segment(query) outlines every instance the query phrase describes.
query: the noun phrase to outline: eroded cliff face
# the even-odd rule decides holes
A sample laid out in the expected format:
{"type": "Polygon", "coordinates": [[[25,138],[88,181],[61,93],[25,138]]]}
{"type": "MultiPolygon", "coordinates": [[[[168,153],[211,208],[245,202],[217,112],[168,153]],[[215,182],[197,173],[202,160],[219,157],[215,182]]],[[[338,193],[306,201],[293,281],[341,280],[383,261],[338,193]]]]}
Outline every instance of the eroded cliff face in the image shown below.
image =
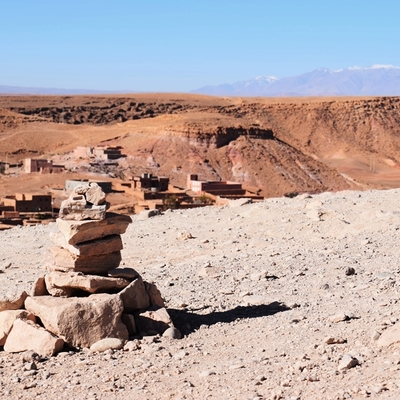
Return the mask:
{"type": "Polygon", "coordinates": [[[2,129],[0,144],[8,152],[19,144],[15,151],[22,151],[30,146],[41,153],[64,152],[78,145],[88,144],[89,140],[94,144],[121,145],[128,156],[127,165],[134,173],[149,172],[170,177],[173,183],[184,186],[187,173],[198,173],[201,179],[235,180],[260,189],[265,196],[278,196],[288,192],[320,191],[375,187],[392,187],[400,184],[400,99],[388,97],[377,98],[313,99],[236,99],[181,95],[134,95],[130,96],[18,97],[0,97],[2,129]],[[39,127],[44,133],[41,138],[37,132],[39,127]]]}

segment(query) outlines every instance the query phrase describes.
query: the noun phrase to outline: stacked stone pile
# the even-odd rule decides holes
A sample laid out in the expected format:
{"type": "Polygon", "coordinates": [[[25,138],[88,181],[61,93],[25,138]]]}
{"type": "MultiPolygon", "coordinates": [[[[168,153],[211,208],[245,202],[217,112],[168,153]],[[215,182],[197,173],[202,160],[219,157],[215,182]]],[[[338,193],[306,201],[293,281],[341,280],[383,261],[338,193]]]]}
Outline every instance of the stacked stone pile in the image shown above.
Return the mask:
{"type": "Polygon", "coordinates": [[[106,212],[107,206],[104,193],[98,185],[93,183],[86,186],[78,186],[60,208],[60,216],[56,222],[59,232],[52,235],[51,261],[47,267],[48,273],[36,280],[29,297],[24,291],[17,302],[13,299],[1,304],[0,319],[0,344],[5,351],[14,352],[32,350],[44,356],[54,355],[65,347],[74,348],[98,347],[98,342],[107,339],[113,346],[122,347],[127,341],[144,335],[163,334],[168,330],[168,335],[179,336],[179,332],[175,329],[166,309],[160,293],[155,285],[144,281],[133,268],[120,268],[122,244],[121,236],[131,221],[130,217],[106,212]]]}

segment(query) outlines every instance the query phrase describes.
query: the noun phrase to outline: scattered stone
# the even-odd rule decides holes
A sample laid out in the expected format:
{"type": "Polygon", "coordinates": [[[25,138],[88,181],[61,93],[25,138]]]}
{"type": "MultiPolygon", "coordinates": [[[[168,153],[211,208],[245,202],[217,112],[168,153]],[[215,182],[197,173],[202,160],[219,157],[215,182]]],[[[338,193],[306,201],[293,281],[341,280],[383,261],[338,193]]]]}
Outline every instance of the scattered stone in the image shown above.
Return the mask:
{"type": "Polygon", "coordinates": [[[29,371],[33,370],[37,370],[37,366],[35,362],[31,361],[30,362],[26,362],[24,365],[24,370],[29,371]]]}
{"type": "Polygon", "coordinates": [[[157,209],[154,209],[150,210],[145,210],[140,212],[138,216],[139,219],[141,220],[145,220],[152,217],[159,215],[161,215],[161,211],[157,209]]]}
{"type": "Polygon", "coordinates": [[[381,335],[381,333],[377,331],[374,331],[371,336],[371,340],[375,341],[379,339],[381,335]]]}
{"type": "Polygon", "coordinates": [[[341,314],[337,314],[333,316],[332,316],[329,318],[331,322],[336,323],[346,321],[350,318],[344,313],[339,313],[341,314]]]}
{"type": "Polygon", "coordinates": [[[30,350],[21,354],[21,361],[24,362],[30,362],[34,361],[38,362],[42,361],[42,357],[37,353],[31,350],[30,350]]]}
{"type": "Polygon", "coordinates": [[[357,359],[353,357],[349,354],[345,354],[339,363],[338,367],[338,371],[344,371],[350,369],[354,367],[359,363],[357,359]]]}
{"type": "Polygon", "coordinates": [[[328,290],[330,288],[329,284],[325,283],[326,284],[322,284],[320,287],[320,289],[324,290],[328,290]]]}
{"type": "Polygon", "coordinates": [[[125,351],[135,351],[139,349],[140,348],[137,340],[131,340],[133,341],[128,341],[125,345],[123,349],[125,351]]]}
{"type": "Polygon", "coordinates": [[[118,338],[104,338],[94,343],[90,346],[90,350],[94,352],[104,352],[110,349],[117,350],[121,349],[124,347],[125,341],[122,340],[118,338]]]}
{"type": "Polygon", "coordinates": [[[4,348],[5,352],[21,352],[29,350],[32,350],[43,356],[51,356],[56,354],[61,351],[64,345],[64,340],[52,334],[38,325],[31,321],[18,319],[14,323],[5,343],[4,348]]]}
{"type": "Polygon", "coordinates": [[[241,199],[237,199],[231,200],[230,198],[227,202],[228,206],[234,208],[239,207],[252,203],[252,199],[250,198],[239,198],[241,199]]]}
{"type": "Polygon", "coordinates": [[[400,343],[400,324],[396,324],[394,325],[389,327],[384,331],[382,333],[378,339],[377,340],[377,345],[380,347],[385,347],[400,343]]]}
{"type": "Polygon", "coordinates": [[[328,337],[324,339],[324,343],[327,344],[341,344],[346,343],[346,340],[342,338],[338,337],[334,337],[328,336],[328,337]]]}
{"type": "Polygon", "coordinates": [[[186,231],[184,231],[180,232],[177,236],[177,239],[184,240],[192,239],[194,238],[191,233],[186,231]]]}
{"type": "Polygon", "coordinates": [[[346,267],[345,271],[345,275],[350,276],[355,274],[355,269],[352,267],[346,267]]]}
{"type": "Polygon", "coordinates": [[[172,339],[181,339],[182,337],[181,332],[176,328],[174,327],[170,327],[166,329],[162,335],[164,337],[172,339]]]}
{"type": "Polygon", "coordinates": [[[204,370],[206,371],[202,371],[199,375],[201,377],[207,377],[211,375],[216,375],[216,372],[213,370],[204,370]]]}

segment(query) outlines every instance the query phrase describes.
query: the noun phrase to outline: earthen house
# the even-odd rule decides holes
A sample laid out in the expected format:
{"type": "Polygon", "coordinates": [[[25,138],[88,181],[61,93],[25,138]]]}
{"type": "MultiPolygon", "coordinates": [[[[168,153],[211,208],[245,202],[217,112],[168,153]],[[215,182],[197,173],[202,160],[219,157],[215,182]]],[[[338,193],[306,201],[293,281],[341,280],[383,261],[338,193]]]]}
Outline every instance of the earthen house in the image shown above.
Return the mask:
{"type": "Polygon", "coordinates": [[[1,199],[3,206],[8,208],[4,211],[29,212],[52,212],[52,195],[30,194],[14,194],[16,195],[7,196],[1,199]]]}
{"type": "Polygon", "coordinates": [[[55,165],[51,160],[26,158],[24,161],[24,169],[26,173],[60,173],[64,171],[65,167],[62,165],[55,165]]]}
{"type": "Polygon", "coordinates": [[[74,156],[77,158],[94,158],[102,160],[114,160],[127,156],[121,153],[122,146],[111,147],[97,146],[99,147],[79,146],[74,150],[74,156]]]}

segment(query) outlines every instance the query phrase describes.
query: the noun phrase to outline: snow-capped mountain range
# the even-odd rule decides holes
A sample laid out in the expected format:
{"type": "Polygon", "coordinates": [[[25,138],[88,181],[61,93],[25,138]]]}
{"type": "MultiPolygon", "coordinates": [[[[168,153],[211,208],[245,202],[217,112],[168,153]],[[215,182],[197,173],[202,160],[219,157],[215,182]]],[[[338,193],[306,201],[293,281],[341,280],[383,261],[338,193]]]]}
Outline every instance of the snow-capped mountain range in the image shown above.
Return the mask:
{"type": "Polygon", "coordinates": [[[296,76],[283,78],[279,79],[272,76],[261,76],[251,80],[241,81],[231,84],[224,84],[216,86],[207,86],[191,91],[193,93],[229,96],[269,96],[273,97],[284,96],[376,96],[396,96],[400,95],[400,67],[389,65],[374,65],[370,67],[351,67],[346,69],[334,70],[322,68],[296,76]]]}

